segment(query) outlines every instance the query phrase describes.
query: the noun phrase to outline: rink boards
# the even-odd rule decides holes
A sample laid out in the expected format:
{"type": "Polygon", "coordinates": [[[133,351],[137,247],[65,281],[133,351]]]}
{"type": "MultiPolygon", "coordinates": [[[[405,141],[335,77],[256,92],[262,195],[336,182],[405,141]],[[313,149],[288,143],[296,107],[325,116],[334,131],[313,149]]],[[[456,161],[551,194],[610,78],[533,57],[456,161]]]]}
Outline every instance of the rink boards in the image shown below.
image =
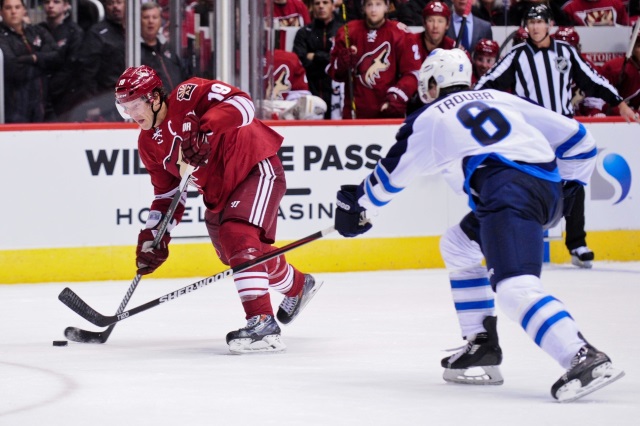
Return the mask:
{"type": "MultiPolygon", "coordinates": [[[[22,127],[9,125],[0,128],[0,155],[5,161],[0,173],[5,199],[0,210],[0,283],[128,279],[134,276],[135,243],[153,196],[148,175],[140,162],[136,147],[138,128],[129,124],[95,125],[49,125],[22,127]]],[[[280,154],[287,175],[288,191],[279,207],[278,245],[295,240],[332,225],[336,192],[341,184],[358,183],[371,172],[378,158],[386,154],[400,125],[398,120],[346,122],[270,122],[285,138],[280,154]]],[[[418,179],[372,219],[374,226],[371,232],[357,239],[344,239],[334,234],[290,253],[287,258],[302,269],[328,272],[366,270],[443,267],[438,248],[439,236],[468,212],[465,196],[455,194],[440,176],[425,176],[418,179]]],[[[588,188],[586,202],[588,241],[600,260],[639,260],[640,194],[634,179],[634,171],[640,170],[640,153],[637,146],[640,126],[608,119],[595,119],[584,123],[595,135],[599,149],[596,171],[588,188]]],[[[190,191],[183,222],[172,232],[171,258],[153,277],[207,276],[227,268],[218,261],[206,234],[202,201],[196,191],[190,191]]],[[[559,228],[551,231],[550,261],[560,263],[568,260],[559,228]]]]}

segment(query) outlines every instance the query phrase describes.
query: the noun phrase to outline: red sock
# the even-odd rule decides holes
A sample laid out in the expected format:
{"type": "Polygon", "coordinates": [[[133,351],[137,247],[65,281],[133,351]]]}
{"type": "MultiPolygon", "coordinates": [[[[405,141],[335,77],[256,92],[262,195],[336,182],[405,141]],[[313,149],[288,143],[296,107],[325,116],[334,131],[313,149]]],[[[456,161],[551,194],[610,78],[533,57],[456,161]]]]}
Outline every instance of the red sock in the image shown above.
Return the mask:
{"type": "Polygon", "coordinates": [[[264,314],[274,316],[269,294],[270,293],[266,293],[265,295],[249,301],[242,302],[243,307],[245,311],[247,320],[252,317],[257,315],[264,314]]]}
{"type": "Polygon", "coordinates": [[[294,267],[292,266],[294,273],[294,277],[293,284],[291,288],[284,296],[290,297],[298,295],[302,290],[305,281],[304,274],[300,272],[294,267]]]}

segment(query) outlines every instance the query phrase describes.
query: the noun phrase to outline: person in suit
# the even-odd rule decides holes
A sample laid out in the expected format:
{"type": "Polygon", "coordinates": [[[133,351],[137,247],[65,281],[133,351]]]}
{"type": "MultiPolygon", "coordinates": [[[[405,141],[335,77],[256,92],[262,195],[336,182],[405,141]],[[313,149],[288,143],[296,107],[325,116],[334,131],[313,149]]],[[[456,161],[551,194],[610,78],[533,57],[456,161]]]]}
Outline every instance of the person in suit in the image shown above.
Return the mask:
{"type": "MultiPolygon", "coordinates": [[[[489,40],[493,40],[491,25],[490,23],[469,13],[467,18],[465,31],[461,40],[461,46],[468,52],[473,52],[475,46],[481,39],[485,38],[489,40]]],[[[462,24],[462,17],[468,2],[473,0],[452,0],[453,10],[451,24],[447,32],[447,36],[456,40],[462,24]]]]}

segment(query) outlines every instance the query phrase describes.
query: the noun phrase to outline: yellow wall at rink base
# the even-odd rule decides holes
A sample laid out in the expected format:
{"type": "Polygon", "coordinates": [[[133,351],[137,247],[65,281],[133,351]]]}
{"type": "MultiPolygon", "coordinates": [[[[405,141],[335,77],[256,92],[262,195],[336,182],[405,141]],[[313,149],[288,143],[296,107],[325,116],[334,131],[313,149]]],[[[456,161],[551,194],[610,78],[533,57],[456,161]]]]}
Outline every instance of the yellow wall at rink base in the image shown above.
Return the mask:
{"type": "MultiPolygon", "coordinates": [[[[286,258],[302,271],[317,272],[333,272],[437,268],[444,267],[438,248],[439,237],[330,239],[318,240],[288,253],[286,258]]],[[[131,246],[99,247],[0,251],[0,284],[113,280],[130,280],[135,276],[135,248],[131,246]]],[[[170,247],[170,259],[149,278],[207,277],[227,269],[217,258],[211,245],[207,243],[187,244],[172,243],[170,247]]],[[[593,231],[588,234],[589,246],[596,252],[596,260],[617,261],[640,261],[640,231],[627,231],[593,231]]],[[[568,263],[570,258],[562,240],[550,241],[551,263],[568,263]]],[[[291,241],[283,241],[276,244],[281,246],[291,241]]]]}

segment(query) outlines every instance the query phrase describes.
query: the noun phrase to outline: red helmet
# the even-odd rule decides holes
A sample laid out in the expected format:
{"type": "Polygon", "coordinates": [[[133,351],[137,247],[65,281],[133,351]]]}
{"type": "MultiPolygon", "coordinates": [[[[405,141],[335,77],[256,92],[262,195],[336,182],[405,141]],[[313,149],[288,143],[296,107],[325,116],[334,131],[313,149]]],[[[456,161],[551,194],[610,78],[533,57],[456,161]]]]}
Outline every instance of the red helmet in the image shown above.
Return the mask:
{"type": "Polygon", "coordinates": [[[512,40],[512,44],[515,45],[522,43],[528,39],[529,37],[528,33],[525,28],[520,27],[516,32],[512,40]]]}
{"type": "Polygon", "coordinates": [[[449,8],[446,3],[439,1],[430,1],[424,8],[422,12],[422,17],[423,21],[429,16],[440,16],[444,17],[448,20],[450,19],[451,13],[449,8]]]}
{"type": "Polygon", "coordinates": [[[128,67],[120,77],[116,85],[115,91],[116,103],[122,103],[129,102],[148,95],[152,93],[154,89],[162,87],[162,81],[155,71],[149,66],[144,65],[137,67],[128,67]]]}
{"type": "Polygon", "coordinates": [[[550,36],[554,39],[564,41],[572,45],[573,47],[578,48],[580,42],[580,38],[579,34],[575,31],[574,27],[559,27],[557,31],[550,36]]]}
{"type": "Polygon", "coordinates": [[[495,41],[483,38],[476,45],[474,49],[474,56],[479,55],[490,56],[497,57],[499,50],[499,44],[495,41]]]}

